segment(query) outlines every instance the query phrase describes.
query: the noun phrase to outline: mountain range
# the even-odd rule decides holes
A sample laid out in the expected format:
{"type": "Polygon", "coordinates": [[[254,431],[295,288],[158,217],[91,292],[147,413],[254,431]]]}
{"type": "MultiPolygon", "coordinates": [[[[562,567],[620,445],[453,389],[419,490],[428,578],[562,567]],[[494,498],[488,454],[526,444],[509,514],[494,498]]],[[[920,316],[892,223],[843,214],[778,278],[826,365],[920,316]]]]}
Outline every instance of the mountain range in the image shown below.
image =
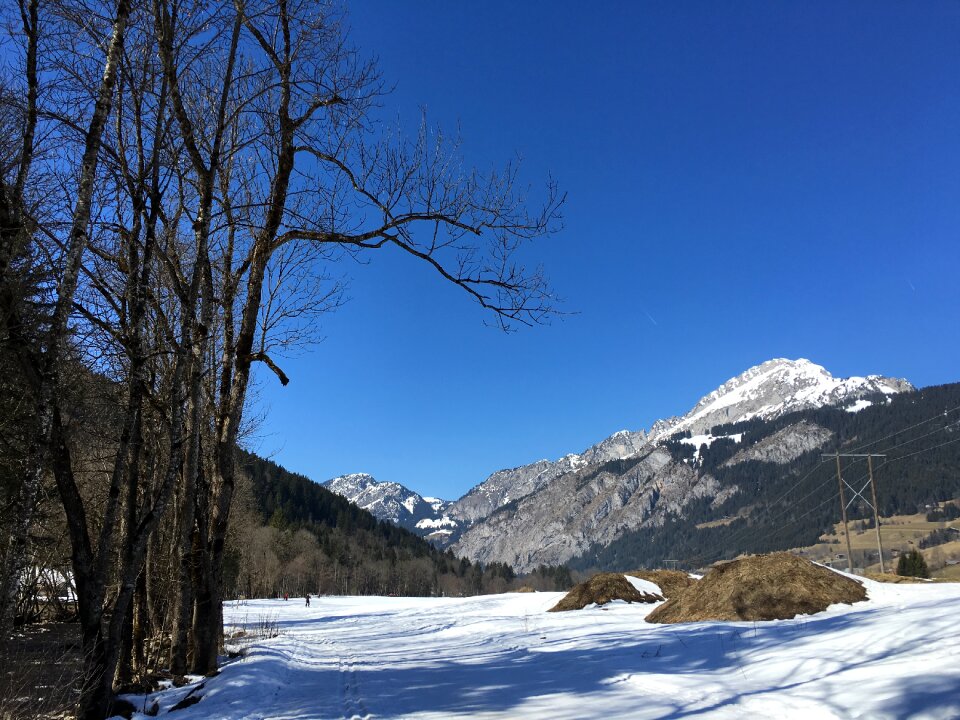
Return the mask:
{"type": "Polygon", "coordinates": [[[689,506],[720,508],[743,490],[738,484],[720,482],[717,472],[704,472],[705,455],[725,447],[727,468],[756,462],[784,465],[811,451],[826,447],[835,436],[828,429],[804,419],[768,434],[753,432],[747,443],[734,426],[745,423],[758,428],[795,414],[825,408],[855,413],[914,390],[909,381],[873,375],[840,379],[808,360],[773,359],[751,368],[706,395],[684,415],[659,420],[648,430],[620,431],[579,453],[497,471],[454,502],[424,497],[398,483],[380,482],[365,474],[345,475],[323,484],[380,518],[411,529],[440,546],[480,562],[506,562],[522,573],[543,564],[561,564],[598,547],[607,547],[627,533],[661,526],[686,514],[689,506]]]}

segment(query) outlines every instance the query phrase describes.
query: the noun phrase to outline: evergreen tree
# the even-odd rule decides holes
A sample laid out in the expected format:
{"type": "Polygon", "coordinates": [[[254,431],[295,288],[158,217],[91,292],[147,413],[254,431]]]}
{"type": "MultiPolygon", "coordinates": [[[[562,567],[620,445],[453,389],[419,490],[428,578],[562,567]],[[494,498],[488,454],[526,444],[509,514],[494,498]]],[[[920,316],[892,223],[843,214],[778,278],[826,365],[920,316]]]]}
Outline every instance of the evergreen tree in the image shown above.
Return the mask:
{"type": "Polygon", "coordinates": [[[908,576],[924,578],[929,578],[930,573],[922,554],[918,550],[914,549],[901,555],[897,564],[896,574],[902,576],[908,576]]]}

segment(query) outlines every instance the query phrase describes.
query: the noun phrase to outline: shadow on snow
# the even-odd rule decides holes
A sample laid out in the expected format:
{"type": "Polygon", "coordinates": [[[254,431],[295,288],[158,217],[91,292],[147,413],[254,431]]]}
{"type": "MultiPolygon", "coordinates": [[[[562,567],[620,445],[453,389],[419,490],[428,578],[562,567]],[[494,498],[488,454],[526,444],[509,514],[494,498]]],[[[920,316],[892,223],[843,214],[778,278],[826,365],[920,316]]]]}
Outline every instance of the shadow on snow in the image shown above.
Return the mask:
{"type": "MultiPolygon", "coordinates": [[[[255,647],[249,661],[229,665],[220,676],[208,682],[205,701],[175,714],[181,718],[259,717],[258,708],[269,708],[269,717],[297,719],[369,715],[387,717],[421,713],[458,714],[510,711],[536,698],[561,694],[577,695],[586,703],[615,689],[622,681],[635,684],[637,692],[614,695],[603,702],[604,714],[636,712],[651,717],[678,718],[704,716],[770,694],[774,701],[791,692],[844,715],[829,679],[838,674],[877,663],[898,661],[922,650],[927,637],[898,638],[896,643],[876,632],[867,646],[846,647],[842,634],[870,620],[878,610],[866,609],[838,615],[804,617],[781,623],[708,623],[647,627],[635,634],[612,632],[589,635],[589,647],[566,647],[580,640],[551,641],[548,629],[471,646],[471,652],[483,651],[457,660],[430,658],[431,644],[425,643],[423,660],[411,662],[409,630],[398,629],[393,639],[400,649],[397,662],[391,665],[390,636],[377,632],[378,643],[388,649],[376,657],[352,654],[364,641],[355,637],[350,646],[317,633],[316,643],[291,637],[286,645],[255,647]],[[657,675],[692,676],[686,693],[667,683],[657,684],[657,675]],[[821,654],[825,637],[836,638],[837,649],[826,657],[821,654]],[[776,652],[775,662],[764,663],[765,655],[776,652]]],[[[876,698],[872,712],[899,718],[929,710],[960,712],[960,690],[956,671],[953,675],[929,676],[884,688],[888,696],[876,698]]],[[[582,717],[586,706],[569,709],[570,715],[551,713],[555,717],[582,717]]],[[[948,635],[957,631],[946,624],[938,630],[948,635]]],[[[328,621],[364,619],[355,617],[335,617],[328,621]]],[[[282,626],[303,624],[298,620],[282,626]]]]}

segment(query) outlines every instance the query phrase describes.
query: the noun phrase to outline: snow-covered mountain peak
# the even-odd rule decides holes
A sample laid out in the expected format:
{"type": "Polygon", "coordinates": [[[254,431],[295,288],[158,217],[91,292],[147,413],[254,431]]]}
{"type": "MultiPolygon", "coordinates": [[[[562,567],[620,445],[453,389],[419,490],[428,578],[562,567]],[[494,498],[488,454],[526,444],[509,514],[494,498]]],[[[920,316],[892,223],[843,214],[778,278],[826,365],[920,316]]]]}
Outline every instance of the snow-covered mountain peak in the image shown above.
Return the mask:
{"type": "Polygon", "coordinates": [[[394,482],[382,482],[365,473],[355,473],[334,478],[322,484],[329,489],[369,512],[379,519],[389,521],[412,530],[416,529],[419,522],[425,519],[436,520],[442,519],[444,512],[450,503],[436,498],[425,498],[401,484],[394,482]]]}
{"type": "Polygon", "coordinates": [[[372,475],[365,473],[350,473],[327,481],[322,484],[338,494],[345,495],[351,494],[355,495],[381,485],[372,475]]]}
{"type": "Polygon", "coordinates": [[[778,358],[760,364],[731,379],[701,399],[692,410],[681,418],[663,423],[655,428],[654,437],[658,439],[687,430],[694,433],[705,432],[715,425],[738,422],[755,418],[773,418],[793,411],[829,405],[841,405],[865,396],[879,393],[890,394],[911,390],[913,386],[905,380],[872,375],[865,377],[835,378],[823,367],[803,358],[795,360],[778,358]]]}

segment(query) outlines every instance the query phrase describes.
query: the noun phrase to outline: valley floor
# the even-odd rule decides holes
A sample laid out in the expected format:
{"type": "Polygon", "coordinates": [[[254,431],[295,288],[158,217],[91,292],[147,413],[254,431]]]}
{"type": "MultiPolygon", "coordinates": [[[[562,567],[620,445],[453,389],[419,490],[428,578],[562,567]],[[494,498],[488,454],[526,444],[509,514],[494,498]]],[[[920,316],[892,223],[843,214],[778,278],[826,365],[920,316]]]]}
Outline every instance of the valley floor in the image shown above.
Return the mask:
{"type": "Polygon", "coordinates": [[[357,597],[315,598],[308,609],[302,599],[252,601],[225,607],[228,630],[277,627],[279,637],[254,641],[243,658],[226,665],[219,676],[205,680],[204,688],[186,687],[132,699],[142,708],[159,699],[161,715],[190,692],[202,700],[173,714],[178,720],[212,719],[405,718],[804,718],[960,718],[960,584],[887,585],[866,581],[870,600],[853,606],[835,606],[818,615],[767,623],[703,623],[667,626],[643,622],[653,605],[614,604],[578,612],[546,613],[561,593],[514,594],[458,599],[357,597]]]}

